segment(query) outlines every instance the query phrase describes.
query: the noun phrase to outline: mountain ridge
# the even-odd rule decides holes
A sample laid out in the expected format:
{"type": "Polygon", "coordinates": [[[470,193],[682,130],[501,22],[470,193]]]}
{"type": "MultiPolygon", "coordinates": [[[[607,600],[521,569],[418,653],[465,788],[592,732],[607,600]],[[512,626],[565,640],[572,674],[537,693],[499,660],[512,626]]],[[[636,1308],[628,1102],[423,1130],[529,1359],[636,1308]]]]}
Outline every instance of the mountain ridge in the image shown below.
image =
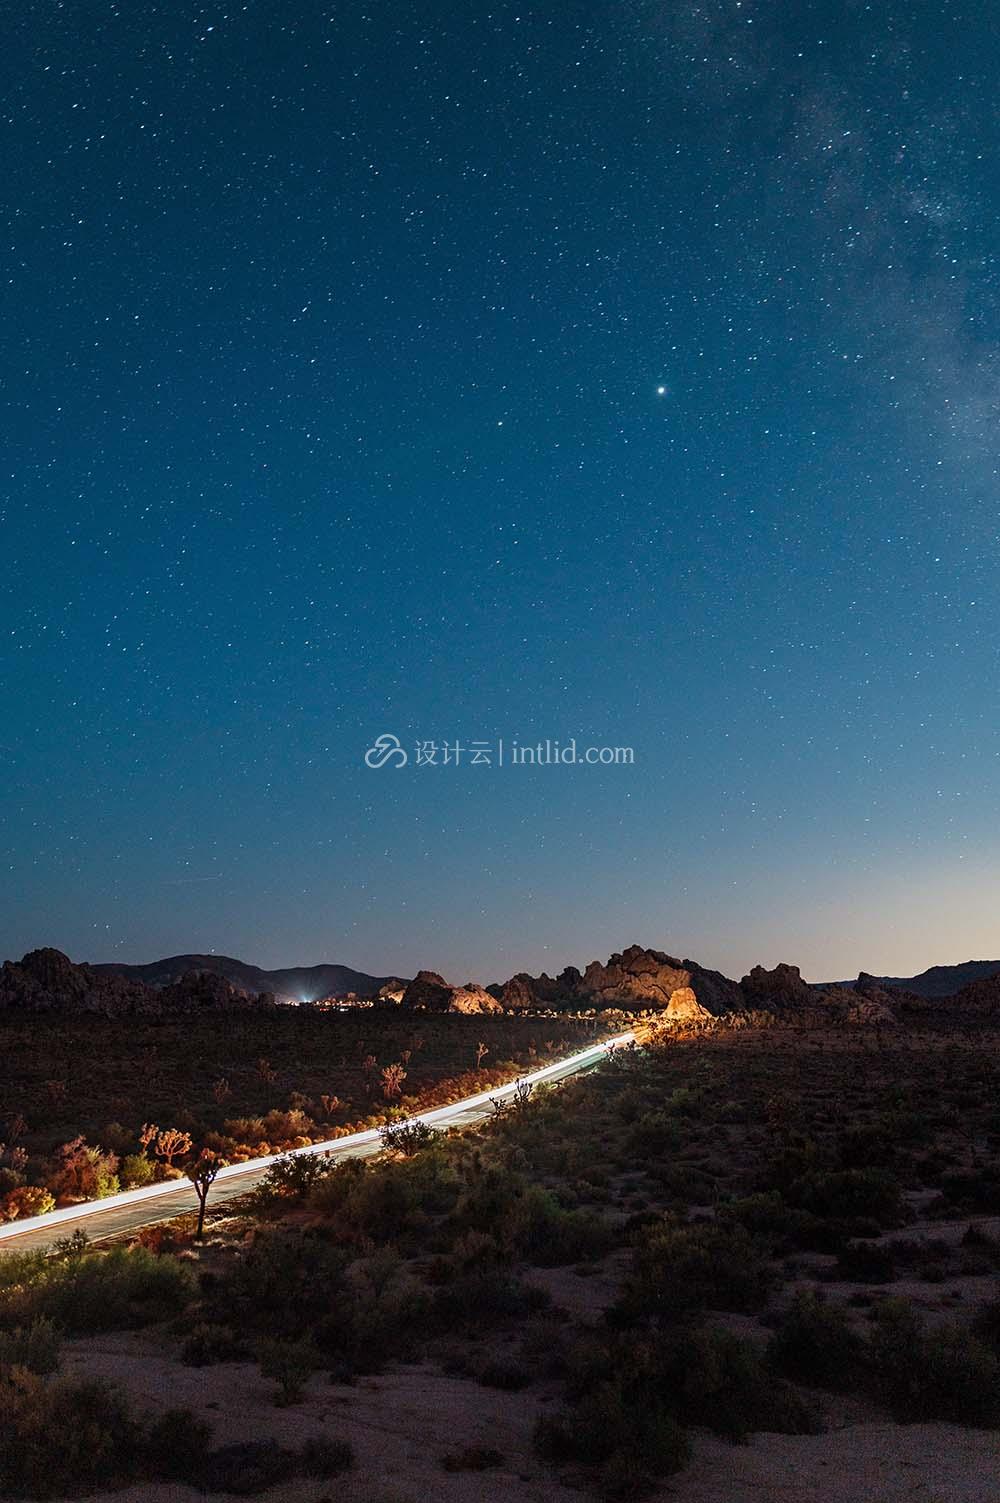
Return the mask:
{"type": "Polygon", "coordinates": [[[166,957],[155,961],[135,965],[117,962],[92,963],[89,969],[97,975],[115,975],[161,989],[176,982],[184,975],[196,972],[218,975],[240,989],[252,993],[273,993],[281,1001],[301,1002],[329,996],[343,996],[350,992],[363,996],[375,995],[381,987],[401,978],[390,976],[375,976],[337,963],[320,963],[310,966],[293,966],[269,970],[225,955],[192,953],[166,957]]]}
{"type": "MultiPolygon", "coordinates": [[[[943,998],[953,995],[969,984],[989,978],[1000,973],[1000,961],[972,960],[951,965],[935,965],[911,977],[872,976],[872,980],[889,989],[906,991],[925,998],[943,998]]],[[[853,980],[812,984],[819,990],[834,987],[854,987],[857,981],[853,980]]]]}

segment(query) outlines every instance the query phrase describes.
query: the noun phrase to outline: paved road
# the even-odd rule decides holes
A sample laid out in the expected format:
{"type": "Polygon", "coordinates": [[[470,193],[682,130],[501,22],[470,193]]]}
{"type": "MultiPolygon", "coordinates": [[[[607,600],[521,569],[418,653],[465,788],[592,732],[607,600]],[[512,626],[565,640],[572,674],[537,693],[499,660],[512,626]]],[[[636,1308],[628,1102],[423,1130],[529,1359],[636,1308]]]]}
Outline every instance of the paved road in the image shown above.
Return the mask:
{"type": "MultiPolygon", "coordinates": [[[[0,1226],[0,1258],[6,1250],[48,1249],[80,1228],[93,1241],[108,1239],[196,1211],[197,1203],[193,1187],[185,1180],[171,1190],[158,1186],[149,1191],[127,1192],[104,1202],[92,1202],[25,1220],[22,1230],[18,1222],[0,1226]]],[[[493,1115],[488,1098],[512,1094],[517,1082],[420,1115],[422,1120],[436,1127],[469,1127],[493,1115]]],[[[210,1215],[258,1184],[278,1155],[225,1169],[211,1190],[208,1203],[210,1215]]],[[[632,1034],[620,1035],[524,1077],[529,1082],[553,1084],[590,1069],[601,1061],[608,1046],[631,1042],[632,1034]]],[[[295,1151],[301,1154],[325,1154],[332,1158],[365,1157],[379,1153],[382,1143],[377,1130],[295,1151]]]]}

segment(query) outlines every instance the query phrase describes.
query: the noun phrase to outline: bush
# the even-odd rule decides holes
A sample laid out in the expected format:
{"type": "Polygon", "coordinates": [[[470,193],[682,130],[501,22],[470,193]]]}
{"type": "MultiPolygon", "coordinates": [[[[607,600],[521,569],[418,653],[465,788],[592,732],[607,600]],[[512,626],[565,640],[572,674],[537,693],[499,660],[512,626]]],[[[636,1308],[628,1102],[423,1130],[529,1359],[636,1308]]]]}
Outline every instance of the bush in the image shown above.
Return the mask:
{"type": "Polygon", "coordinates": [[[765,1303],[772,1275],[756,1244],[742,1227],[717,1222],[687,1226],[667,1223],[651,1229],[635,1252],[633,1269],[616,1312],[630,1318],[649,1315],[670,1321],[705,1308],[749,1313],[765,1303]]]}
{"type": "Polygon", "coordinates": [[[767,1370],[756,1347],[726,1331],[701,1328],[676,1334],[652,1355],[652,1387],[670,1394],[673,1410],[681,1423],[705,1426],[733,1440],[741,1440],[755,1430],[795,1434],[810,1433],[816,1428],[811,1415],[795,1391],[767,1370]]]}
{"type": "Polygon", "coordinates": [[[185,1365],[202,1366],[245,1359],[248,1353],[246,1345],[230,1326],[203,1321],[194,1327],[185,1340],[181,1349],[181,1360],[185,1365]]]}
{"type": "Polygon", "coordinates": [[[233,1444],[211,1452],[205,1460],[200,1487],[207,1492],[221,1492],[244,1496],[260,1493],[290,1478],[296,1469],[297,1459],[293,1454],[272,1442],[261,1441],[233,1444]]]}
{"type": "Polygon", "coordinates": [[[445,1329],[458,1328],[477,1331],[499,1320],[522,1314],[529,1306],[528,1292],[522,1282],[503,1267],[487,1263],[466,1270],[435,1292],[434,1305],[436,1324],[445,1329]]]}
{"type": "Polygon", "coordinates": [[[872,1242],[854,1241],[846,1244],[838,1255],[837,1275],[839,1279],[864,1283],[883,1283],[891,1281],[895,1275],[895,1264],[891,1250],[872,1242]]]}
{"type": "Polygon", "coordinates": [[[145,1437],[142,1449],[146,1467],[153,1476],[167,1480],[196,1483],[201,1480],[209,1452],[212,1434],[212,1427],[188,1409],[170,1409],[153,1421],[145,1437]]]}
{"type": "Polygon", "coordinates": [[[7,1252],[0,1254],[0,1293],[33,1284],[43,1275],[47,1266],[47,1259],[45,1253],[40,1251],[7,1252]]]}
{"type": "Polygon", "coordinates": [[[325,1436],[317,1435],[306,1440],[300,1454],[300,1469],[307,1476],[325,1479],[338,1475],[352,1466],[354,1461],[354,1454],[351,1446],[346,1440],[332,1440],[325,1436]]]}
{"type": "Polygon", "coordinates": [[[319,1182],[331,1173],[331,1165],[328,1159],[316,1154],[291,1154],[279,1158],[268,1170],[260,1182],[248,1197],[248,1202],[254,1211],[266,1211],[284,1202],[305,1199],[319,1182]]]}
{"type": "Polygon", "coordinates": [[[962,1328],[943,1326],[927,1330],[905,1300],[887,1299],[877,1312],[870,1345],[871,1369],[876,1394],[888,1403],[896,1418],[905,1421],[949,1421],[959,1424],[988,1428],[1000,1425],[1000,1364],[993,1352],[972,1333],[962,1328]]]}
{"type": "Polygon", "coordinates": [[[25,1185],[11,1190],[5,1197],[0,1214],[0,1221],[5,1220],[11,1221],[45,1214],[55,1208],[55,1198],[46,1188],[25,1185]]]}
{"type": "Polygon", "coordinates": [[[126,1483],[133,1475],[139,1433],[115,1390],[99,1382],[43,1378],[18,1368],[6,1376],[0,1376],[0,1472],[7,1490],[40,1499],[108,1490],[126,1483]]]}
{"type": "Polygon", "coordinates": [[[259,1332],[277,1338],[294,1339],[325,1317],[342,1290],[346,1260],[343,1254],[316,1235],[296,1229],[277,1227],[258,1230],[249,1246],[221,1271],[207,1294],[206,1305],[210,1324],[232,1324],[237,1331],[259,1332]]]}
{"type": "Polygon", "coordinates": [[[904,1217],[899,1183],[882,1169],[866,1168],[807,1173],[795,1181],[785,1194],[790,1203],[823,1218],[845,1221],[870,1220],[882,1227],[898,1225],[904,1217]]]}
{"type": "Polygon", "coordinates": [[[60,1359],[61,1337],[53,1322],[45,1317],[35,1318],[27,1327],[17,1327],[10,1331],[0,1331],[0,1374],[18,1366],[40,1376],[51,1374],[58,1368],[60,1359]]]}
{"type": "Polygon", "coordinates": [[[147,1185],[154,1179],[156,1166],[145,1154],[132,1154],[124,1157],[121,1162],[119,1173],[122,1185],[127,1188],[137,1188],[147,1185]]]}
{"type": "Polygon", "coordinates": [[[386,1124],[378,1130],[384,1151],[398,1154],[404,1157],[412,1157],[431,1146],[440,1138],[441,1134],[422,1121],[417,1120],[386,1124]]]}
{"type": "Polygon", "coordinates": [[[631,1156],[641,1159],[653,1156],[659,1157],[676,1151],[680,1144],[681,1134],[676,1117],[661,1110],[642,1115],[634,1122],[630,1135],[631,1156]]]}
{"type": "Polygon", "coordinates": [[[276,1403],[286,1406],[298,1403],[301,1399],[308,1379],[317,1366],[317,1351],[310,1341],[268,1341],[262,1344],[260,1355],[260,1369],[263,1376],[278,1383],[276,1403]]]}
{"type": "Polygon", "coordinates": [[[531,1186],[512,1208],[509,1233],[511,1244],[531,1263],[544,1267],[561,1266],[599,1256],[608,1251],[613,1241],[610,1230],[604,1222],[584,1211],[569,1211],[561,1207],[553,1195],[540,1186],[531,1186]]]}
{"type": "Polygon", "coordinates": [[[605,1469],[605,1482],[612,1481],[626,1466],[638,1484],[682,1470],[691,1456],[688,1437],[661,1399],[645,1395],[643,1402],[636,1402],[633,1394],[628,1393],[621,1380],[611,1379],[601,1383],[583,1397],[576,1407],[559,1417],[541,1416],[533,1433],[537,1447],[544,1458],[555,1464],[579,1464],[605,1469]]]}
{"type": "Polygon", "coordinates": [[[863,1360],[864,1344],[843,1309],[826,1301],[812,1291],[799,1291],[769,1344],[768,1357],[778,1371],[793,1380],[837,1390],[856,1387],[863,1360]]]}
{"type": "Polygon", "coordinates": [[[49,1317],[71,1336],[105,1331],[134,1328],[166,1319],[182,1310],[193,1292],[193,1278],[188,1268],[170,1258],[158,1257],[140,1247],[113,1249],[106,1253],[84,1253],[56,1263],[49,1263],[30,1285],[11,1290],[0,1302],[0,1326],[22,1324],[37,1316],[49,1317]]]}

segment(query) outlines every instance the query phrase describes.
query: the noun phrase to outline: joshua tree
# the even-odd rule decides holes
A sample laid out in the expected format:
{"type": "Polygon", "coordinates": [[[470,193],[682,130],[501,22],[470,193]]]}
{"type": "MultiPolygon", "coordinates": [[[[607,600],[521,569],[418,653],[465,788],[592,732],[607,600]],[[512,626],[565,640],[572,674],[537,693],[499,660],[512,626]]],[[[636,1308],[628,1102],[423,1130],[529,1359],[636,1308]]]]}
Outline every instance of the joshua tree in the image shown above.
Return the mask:
{"type": "Polygon", "coordinates": [[[369,1099],[374,1095],[376,1073],[378,1068],[377,1058],[370,1054],[364,1057],[361,1067],[364,1080],[366,1094],[369,1099]]]}
{"type": "Polygon", "coordinates": [[[277,1077],[277,1071],[273,1068],[269,1058],[262,1057],[258,1059],[256,1068],[258,1077],[265,1088],[265,1099],[267,1107],[270,1108],[271,1102],[271,1089],[277,1077]]]}
{"type": "Polygon", "coordinates": [[[198,1200],[199,1208],[195,1239],[202,1240],[204,1233],[204,1225],[208,1195],[212,1185],[226,1161],[216,1154],[208,1150],[202,1150],[198,1157],[186,1165],[185,1174],[194,1187],[198,1200]]]}
{"type": "Polygon", "coordinates": [[[511,1100],[514,1110],[522,1110],[528,1105],[534,1088],[533,1084],[522,1080],[517,1082],[511,1100]]]}
{"type": "Polygon", "coordinates": [[[489,1052],[489,1047],[484,1041],[478,1041],[476,1048],[476,1071],[482,1069],[482,1062],[484,1058],[489,1052]]]}
{"type": "Polygon", "coordinates": [[[162,1159],[168,1169],[173,1169],[173,1160],[179,1155],[188,1153],[192,1146],[192,1139],[189,1133],[177,1128],[170,1128],[162,1130],[154,1128],[155,1140],[147,1137],[147,1127],[144,1127],[141,1140],[144,1148],[152,1141],[154,1155],[162,1159]]]}
{"type": "Polygon", "coordinates": [[[381,1073],[383,1094],[386,1100],[396,1100],[401,1095],[402,1085],[406,1077],[406,1071],[401,1063],[394,1063],[384,1068],[381,1073]]]}
{"type": "Polygon", "coordinates": [[[232,1094],[228,1078],[222,1077],[212,1085],[212,1095],[217,1105],[221,1106],[232,1094]]]}

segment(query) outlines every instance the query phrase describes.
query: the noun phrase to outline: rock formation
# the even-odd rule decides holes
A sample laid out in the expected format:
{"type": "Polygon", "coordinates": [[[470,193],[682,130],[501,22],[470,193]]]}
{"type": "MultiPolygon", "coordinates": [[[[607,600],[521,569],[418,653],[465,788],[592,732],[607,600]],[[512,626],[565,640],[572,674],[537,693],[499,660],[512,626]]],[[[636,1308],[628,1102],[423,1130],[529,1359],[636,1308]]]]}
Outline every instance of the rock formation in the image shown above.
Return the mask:
{"type": "Polygon", "coordinates": [[[421,970],[413,980],[407,985],[402,997],[401,1006],[440,1012],[447,1011],[465,1013],[504,1012],[503,1004],[483,988],[471,982],[461,987],[450,986],[439,973],[421,970]]]}
{"type": "Polygon", "coordinates": [[[246,994],[218,975],[208,972],[192,972],[161,990],[117,973],[101,973],[84,964],[74,964],[65,954],[49,947],[27,953],[20,962],[5,962],[0,969],[0,1008],[16,1008],[28,1011],[70,1010],[115,1016],[125,1014],[149,1014],[274,1003],[274,996],[246,994]]]}

